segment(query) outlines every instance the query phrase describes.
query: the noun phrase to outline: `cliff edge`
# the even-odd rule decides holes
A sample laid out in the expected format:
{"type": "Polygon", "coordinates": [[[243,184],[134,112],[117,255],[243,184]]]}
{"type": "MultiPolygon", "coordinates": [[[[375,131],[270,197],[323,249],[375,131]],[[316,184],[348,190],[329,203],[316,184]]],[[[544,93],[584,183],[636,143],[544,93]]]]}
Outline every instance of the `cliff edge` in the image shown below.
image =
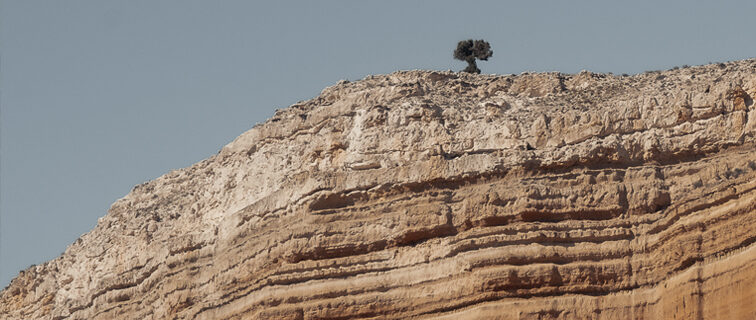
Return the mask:
{"type": "Polygon", "coordinates": [[[397,72],[334,85],[315,98],[278,111],[273,118],[236,138],[215,156],[141,185],[115,203],[94,229],[69,246],[60,257],[21,272],[0,295],[0,319],[480,319],[756,319],[756,155],[756,59],[629,76],[547,73],[501,76],[422,71],[397,72]]]}

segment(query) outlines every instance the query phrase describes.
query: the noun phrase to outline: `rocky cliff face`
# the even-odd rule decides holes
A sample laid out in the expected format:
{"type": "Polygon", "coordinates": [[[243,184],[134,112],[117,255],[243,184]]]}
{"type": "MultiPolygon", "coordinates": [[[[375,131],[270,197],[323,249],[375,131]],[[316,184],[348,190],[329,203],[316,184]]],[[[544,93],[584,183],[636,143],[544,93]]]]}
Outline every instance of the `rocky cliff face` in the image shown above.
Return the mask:
{"type": "Polygon", "coordinates": [[[574,75],[554,73],[499,76],[417,71],[395,73],[327,87],[317,98],[291,106],[236,139],[211,158],[138,186],[112,206],[107,215],[56,259],[21,272],[0,295],[0,319],[334,319],[367,318],[414,319],[756,319],[756,115],[756,59],[736,62],[622,77],[584,72],[574,75]]]}

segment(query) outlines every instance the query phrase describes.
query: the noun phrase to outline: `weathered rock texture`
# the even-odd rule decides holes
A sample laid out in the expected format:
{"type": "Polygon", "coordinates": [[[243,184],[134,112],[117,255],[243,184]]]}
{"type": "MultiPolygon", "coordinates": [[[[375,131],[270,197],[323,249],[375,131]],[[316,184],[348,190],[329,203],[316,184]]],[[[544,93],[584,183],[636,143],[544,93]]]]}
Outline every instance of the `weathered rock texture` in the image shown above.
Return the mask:
{"type": "Polygon", "coordinates": [[[351,318],[440,319],[756,319],[756,107],[756,59],[623,77],[584,72],[574,75],[553,73],[500,76],[417,71],[393,73],[329,87],[318,97],[277,112],[273,118],[245,133],[209,159],[139,186],[115,204],[94,228],[53,261],[23,271],[0,295],[0,319],[346,319],[351,318]]]}

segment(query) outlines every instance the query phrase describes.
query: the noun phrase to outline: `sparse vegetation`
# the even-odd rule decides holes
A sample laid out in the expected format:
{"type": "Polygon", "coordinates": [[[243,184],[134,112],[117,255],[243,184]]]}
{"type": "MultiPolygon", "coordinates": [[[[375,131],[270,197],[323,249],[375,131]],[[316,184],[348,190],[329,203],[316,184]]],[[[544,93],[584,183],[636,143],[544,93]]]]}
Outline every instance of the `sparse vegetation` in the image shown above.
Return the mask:
{"type": "Polygon", "coordinates": [[[454,52],[454,58],[459,60],[466,61],[469,65],[462,71],[464,72],[480,74],[481,70],[477,67],[476,60],[477,59],[486,61],[493,53],[488,42],[481,40],[477,40],[467,39],[459,42],[455,51],[454,52]]]}

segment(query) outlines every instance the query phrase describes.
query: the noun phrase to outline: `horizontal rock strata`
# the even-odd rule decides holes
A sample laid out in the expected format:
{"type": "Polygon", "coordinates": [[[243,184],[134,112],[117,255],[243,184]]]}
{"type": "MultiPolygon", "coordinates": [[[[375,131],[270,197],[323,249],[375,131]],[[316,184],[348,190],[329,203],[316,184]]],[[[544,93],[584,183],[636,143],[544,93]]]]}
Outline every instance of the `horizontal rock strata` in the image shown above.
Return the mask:
{"type": "Polygon", "coordinates": [[[502,76],[410,71],[340,83],[324,90],[320,96],[277,112],[273,118],[240,136],[211,158],[139,186],[114,204],[106,216],[55,260],[22,271],[0,295],[0,319],[480,319],[756,319],[756,127],[756,59],[623,77],[584,72],[574,75],[551,73],[502,76]]]}

